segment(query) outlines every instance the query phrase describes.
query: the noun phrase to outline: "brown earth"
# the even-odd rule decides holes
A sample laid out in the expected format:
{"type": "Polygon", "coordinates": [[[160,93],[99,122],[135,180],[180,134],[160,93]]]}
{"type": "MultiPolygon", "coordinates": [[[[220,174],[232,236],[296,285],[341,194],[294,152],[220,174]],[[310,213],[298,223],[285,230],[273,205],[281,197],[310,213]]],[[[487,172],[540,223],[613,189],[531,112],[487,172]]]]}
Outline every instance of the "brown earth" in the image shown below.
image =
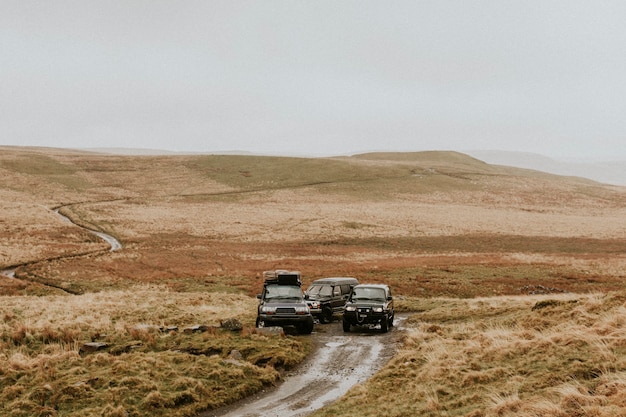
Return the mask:
{"type": "MultiPolygon", "coordinates": [[[[280,268],[301,270],[306,281],[329,275],[353,275],[368,280],[385,280],[407,295],[448,295],[463,296],[520,293],[525,286],[540,286],[566,291],[586,291],[621,288],[626,264],[626,189],[598,184],[590,181],[493,166],[456,153],[382,154],[326,159],[171,156],[138,157],[103,155],[51,149],[6,148],[0,158],[2,220],[0,266],[25,265],[17,268],[16,277],[81,292],[126,287],[138,282],[164,282],[176,289],[223,287],[227,277],[227,286],[253,294],[259,290],[261,271],[280,268]],[[116,236],[125,248],[109,254],[105,242],[82,229],[63,221],[51,210],[56,207],[78,223],[116,236]],[[284,164],[294,164],[305,173],[295,178],[282,175],[284,164]]],[[[22,291],[3,281],[0,286],[8,291],[22,291]]]]}
{"type": "MultiPolygon", "coordinates": [[[[253,296],[262,288],[262,270],[280,269],[301,270],[306,283],[322,276],[355,276],[361,280],[390,283],[396,295],[398,310],[416,310],[427,297],[468,297],[572,292],[583,293],[624,289],[626,262],[626,188],[605,185],[578,178],[568,178],[512,168],[492,166],[458,153],[377,154],[321,159],[230,156],[118,156],[66,150],[3,147],[0,158],[0,270],[15,267],[15,279],[0,274],[0,295],[38,295],[99,292],[137,288],[136,284],[153,284],[182,292],[241,293],[253,296]],[[75,224],[114,235],[124,247],[112,253],[105,242],[75,224]],[[62,220],[55,209],[72,219],[75,225],[62,220]]],[[[244,319],[253,323],[253,311],[244,319]]]]}

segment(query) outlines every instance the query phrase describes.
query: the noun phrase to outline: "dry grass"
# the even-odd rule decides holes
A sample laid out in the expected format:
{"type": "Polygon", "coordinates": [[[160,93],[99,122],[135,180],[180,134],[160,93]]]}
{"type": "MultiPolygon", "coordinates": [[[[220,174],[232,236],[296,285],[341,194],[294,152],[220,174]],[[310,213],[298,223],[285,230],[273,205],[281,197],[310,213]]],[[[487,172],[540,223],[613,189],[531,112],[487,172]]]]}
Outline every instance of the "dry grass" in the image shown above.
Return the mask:
{"type": "Polygon", "coordinates": [[[16,279],[0,278],[1,317],[0,404],[5,415],[192,415],[198,410],[230,402],[277,380],[279,370],[304,358],[307,338],[265,338],[250,332],[263,270],[282,268],[302,270],[305,281],[332,275],[356,276],[363,281],[387,282],[394,288],[400,310],[419,312],[400,355],[382,373],[321,415],[370,415],[371,410],[391,415],[536,416],[623,415],[622,302],[626,262],[626,190],[578,179],[492,166],[457,153],[378,154],[322,159],[227,156],[114,156],[55,149],[3,148],[0,157],[0,269],[16,265],[16,279]],[[164,333],[157,329],[168,325],[215,324],[229,317],[239,317],[248,329],[237,335],[214,328],[202,334],[164,333]],[[63,221],[51,211],[57,207],[79,224],[115,235],[125,247],[109,253],[105,244],[86,231],[63,221]],[[78,347],[91,339],[112,343],[108,351],[81,357],[78,347]],[[226,358],[231,350],[238,349],[245,360],[233,363],[226,358]],[[216,298],[229,301],[224,309],[214,309],[216,298]]]}
{"type": "Polygon", "coordinates": [[[626,330],[625,294],[591,295],[569,295],[555,296],[500,297],[466,300],[450,299],[430,299],[423,307],[423,312],[410,318],[403,348],[387,367],[365,384],[353,388],[342,400],[318,412],[314,416],[388,415],[453,416],[613,416],[626,414],[626,330]]]}
{"type": "Polygon", "coordinates": [[[254,313],[256,301],[246,296],[211,293],[174,293],[162,288],[139,287],[128,291],[115,291],[77,296],[35,297],[4,297],[0,306],[0,376],[0,414],[10,416],[56,415],[71,416],[101,416],[111,410],[136,415],[190,416],[204,409],[217,407],[241,398],[277,381],[280,377],[279,371],[300,362],[308,350],[306,341],[286,337],[257,335],[253,329],[254,313]],[[108,348],[99,353],[81,354],[81,346],[90,340],[109,344],[108,348]],[[237,318],[244,324],[243,332],[233,332],[222,329],[219,323],[226,318],[237,318]],[[206,332],[187,332],[183,330],[198,324],[208,325],[206,332]],[[234,349],[241,353],[243,360],[227,359],[234,349]],[[163,330],[176,326],[178,330],[163,330]]]}

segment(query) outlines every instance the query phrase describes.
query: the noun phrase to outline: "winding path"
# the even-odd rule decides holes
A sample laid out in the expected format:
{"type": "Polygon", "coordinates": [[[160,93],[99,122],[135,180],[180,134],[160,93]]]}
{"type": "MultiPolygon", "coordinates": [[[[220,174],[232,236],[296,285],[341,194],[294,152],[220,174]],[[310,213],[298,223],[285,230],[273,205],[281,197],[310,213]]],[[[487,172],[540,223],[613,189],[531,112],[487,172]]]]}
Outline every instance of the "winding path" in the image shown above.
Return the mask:
{"type": "Polygon", "coordinates": [[[53,211],[65,221],[72,224],[90,232],[96,235],[107,242],[110,246],[110,251],[116,251],[122,248],[121,243],[114,237],[105,233],[90,229],[79,225],[75,223],[68,217],[64,215],[59,212],[59,207],[53,211]]]}
{"type": "MultiPolygon", "coordinates": [[[[68,217],[64,215],[59,212],[59,208],[53,210],[62,220],[76,226],[88,231],[96,235],[105,241],[110,245],[110,252],[116,251],[122,249],[122,244],[114,237],[105,233],[90,229],[79,225],[75,223],[68,217]]],[[[17,265],[10,268],[0,270],[0,275],[2,275],[11,278],[15,278],[15,271],[19,265],[17,265]]]]}

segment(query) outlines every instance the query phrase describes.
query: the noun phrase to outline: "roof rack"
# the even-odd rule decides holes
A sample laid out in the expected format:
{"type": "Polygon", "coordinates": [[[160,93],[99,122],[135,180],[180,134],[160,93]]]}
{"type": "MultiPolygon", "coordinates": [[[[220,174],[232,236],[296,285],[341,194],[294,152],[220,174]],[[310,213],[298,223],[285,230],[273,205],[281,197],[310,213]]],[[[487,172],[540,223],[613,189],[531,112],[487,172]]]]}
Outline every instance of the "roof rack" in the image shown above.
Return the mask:
{"type": "Polygon", "coordinates": [[[264,271],[263,274],[265,281],[265,285],[271,284],[286,285],[294,285],[301,286],[301,273],[297,271],[277,270],[275,271],[264,271]]]}

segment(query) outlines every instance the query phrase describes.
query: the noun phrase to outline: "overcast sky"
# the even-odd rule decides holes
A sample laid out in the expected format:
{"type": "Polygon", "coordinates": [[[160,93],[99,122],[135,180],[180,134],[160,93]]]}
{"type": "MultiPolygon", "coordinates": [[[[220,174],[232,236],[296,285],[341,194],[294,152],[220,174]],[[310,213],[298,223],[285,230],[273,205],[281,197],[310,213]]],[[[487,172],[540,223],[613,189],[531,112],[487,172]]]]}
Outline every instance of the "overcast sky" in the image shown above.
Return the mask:
{"type": "Polygon", "coordinates": [[[626,159],[626,3],[622,1],[537,0],[327,1],[232,1],[108,1],[0,0],[0,145],[72,147],[124,147],[206,152],[234,150],[280,154],[339,155],[375,150],[408,151],[433,150],[496,150],[533,152],[556,158],[626,159]]]}

